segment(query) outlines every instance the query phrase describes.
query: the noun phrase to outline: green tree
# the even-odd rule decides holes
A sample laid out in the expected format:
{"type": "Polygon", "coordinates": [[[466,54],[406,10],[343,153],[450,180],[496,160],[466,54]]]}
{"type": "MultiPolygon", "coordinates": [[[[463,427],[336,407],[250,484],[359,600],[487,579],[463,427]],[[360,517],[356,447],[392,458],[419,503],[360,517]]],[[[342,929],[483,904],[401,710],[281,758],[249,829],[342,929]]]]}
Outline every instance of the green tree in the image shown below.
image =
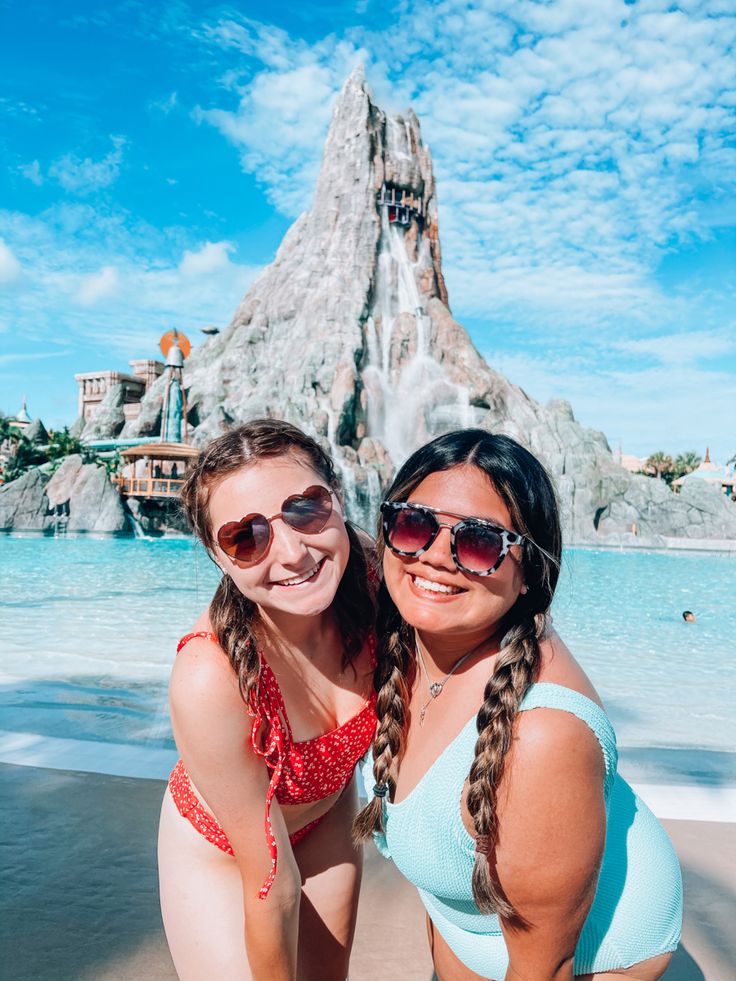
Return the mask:
{"type": "Polygon", "coordinates": [[[7,416],[0,414],[0,444],[9,441],[12,443],[17,443],[21,436],[20,432],[7,416]]]}
{"type": "Polygon", "coordinates": [[[3,469],[3,477],[5,481],[12,481],[34,467],[46,462],[46,455],[41,449],[35,446],[23,436],[19,435],[18,439],[14,442],[13,450],[3,469]]]}
{"type": "Polygon", "coordinates": [[[671,456],[661,451],[657,451],[649,456],[645,462],[644,471],[647,475],[666,480],[669,484],[674,477],[674,463],[671,456]]]}
{"type": "Polygon", "coordinates": [[[70,434],[68,427],[65,426],[61,431],[50,431],[49,436],[49,442],[46,450],[48,460],[53,461],[72,454],[84,454],[84,449],[79,438],[70,434]]]}
{"type": "Polygon", "coordinates": [[[679,454],[674,461],[674,480],[694,471],[700,465],[702,458],[696,452],[691,450],[679,454]]]}

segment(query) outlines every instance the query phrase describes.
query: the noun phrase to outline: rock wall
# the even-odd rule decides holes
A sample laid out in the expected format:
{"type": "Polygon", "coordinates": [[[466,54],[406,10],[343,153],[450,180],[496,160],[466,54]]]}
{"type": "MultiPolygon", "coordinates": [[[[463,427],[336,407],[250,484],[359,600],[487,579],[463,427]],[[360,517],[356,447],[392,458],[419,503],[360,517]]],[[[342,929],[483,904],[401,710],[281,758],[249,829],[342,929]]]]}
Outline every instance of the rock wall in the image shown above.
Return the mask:
{"type": "Polygon", "coordinates": [[[39,468],[34,469],[0,488],[0,531],[34,530],[51,534],[55,531],[67,531],[117,533],[129,531],[130,525],[120,497],[103,467],[92,464],[84,464],[81,456],[73,455],[65,458],[52,477],[39,468]]]}
{"type": "MultiPolygon", "coordinates": [[[[542,407],[483,361],[464,328],[452,317],[442,272],[436,189],[429,150],[423,145],[416,115],[386,115],[373,103],[360,70],[347,80],[334,112],[312,208],[297,219],[284,238],[273,263],[264,270],[243,299],[227,328],[201,345],[186,363],[185,380],[194,443],[201,445],[237,422],[263,415],[286,418],[301,425],[328,444],[342,473],[349,509],[367,525],[372,524],[380,491],[407,453],[436,433],[475,424],[517,437],[545,462],[559,487],[567,541],[581,542],[622,540],[636,523],[640,537],[687,535],[697,526],[699,538],[736,537],[736,508],[708,488],[674,495],[662,482],[630,474],[615,463],[604,435],[578,425],[570,405],[559,400],[542,407]],[[403,224],[385,203],[387,191],[408,203],[403,224]]],[[[145,396],[139,420],[122,430],[125,436],[157,431],[161,393],[156,384],[145,396]]]]}
{"type": "Polygon", "coordinates": [[[122,383],[111,385],[91,419],[84,425],[81,436],[85,440],[89,441],[104,438],[112,438],[117,437],[125,425],[124,406],[124,387],[122,383]]]}
{"type": "Polygon", "coordinates": [[[45,491],[49,477],[37,468],[27,472],[15,480],[0,486],[0,531],[26,530],[41,531],[53,530],[54,519],[51,513],[45,491]]]}

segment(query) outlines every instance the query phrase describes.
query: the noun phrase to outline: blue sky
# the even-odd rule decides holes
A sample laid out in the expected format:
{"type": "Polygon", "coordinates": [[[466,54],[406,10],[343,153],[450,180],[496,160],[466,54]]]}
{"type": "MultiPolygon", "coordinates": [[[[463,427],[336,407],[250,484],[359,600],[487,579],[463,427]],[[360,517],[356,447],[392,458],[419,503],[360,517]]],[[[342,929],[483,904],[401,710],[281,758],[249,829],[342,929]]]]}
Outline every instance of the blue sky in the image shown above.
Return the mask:
{"type": "Polygon", "coordinates": [[[710,448],[721,461],[735,452],[736,304],[733,293],[736,250],[736,17],[732,1],[518,0],[291,3],[53,2],[0,0],[0,409],[13,413],[26,393],[30,411],[52,426],[74,421],[77,371],[127,367],[128,358],[155,356],[159,334],[175,325],[197,340],[200,326],[226,324],[249,283],[273,254],[293,218],[309,205],[334,98],[349,71],[361,60],[377,101],[386,109],[416,108],[435,159],[443,256],[452,310],[491,364],[538,399],[569,398],[579,419],[631,454],[710,448]]]}

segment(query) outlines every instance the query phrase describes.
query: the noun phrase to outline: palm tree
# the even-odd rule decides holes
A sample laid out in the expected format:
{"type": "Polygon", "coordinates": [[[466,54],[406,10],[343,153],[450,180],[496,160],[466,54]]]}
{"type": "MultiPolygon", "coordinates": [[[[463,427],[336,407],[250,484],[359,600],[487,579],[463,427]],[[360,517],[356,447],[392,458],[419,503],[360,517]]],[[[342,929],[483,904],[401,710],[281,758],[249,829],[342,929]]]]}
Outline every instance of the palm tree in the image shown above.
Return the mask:
{"type": "Polygon", "coordinates": [[[649,456],[645,463],[644,472],[659,479],[666,479],[666,476],[672,474],[674,470],[674,463],[671,456],[661,451],[657,451],[649,456]]]}
{"type": "Polygon", "coordinates": [[[49,460],[53,460],[60,459],[68,455],[83,452],[83,447],[79,438],[71,435],[67,426],[59,431],[50,430],[49,435],[49,443],[47,449],[47,455],[49,460]]]}
{"type": "Polygon", "coordinates": [[[697,469],[703,459],[694,451],[685,451],[677,456],[674,462],[674,477],[678,478],[697,469]]]}
{"type": "Polygon", "coordinates": [[[0,414],[0,444],[4,443],[7,440],[14,442],[18,441],[20,437],[20,432],[17,428],[7,416],[0,414]]]}
{"type": "Polygon", "coordinates": [[[19,434],[16,440],[14,449],[3,469],[3,477],[7,482],[15,479],[34,467],[46,462],[45,454],[26,439],[23,435],[19,434]]]}

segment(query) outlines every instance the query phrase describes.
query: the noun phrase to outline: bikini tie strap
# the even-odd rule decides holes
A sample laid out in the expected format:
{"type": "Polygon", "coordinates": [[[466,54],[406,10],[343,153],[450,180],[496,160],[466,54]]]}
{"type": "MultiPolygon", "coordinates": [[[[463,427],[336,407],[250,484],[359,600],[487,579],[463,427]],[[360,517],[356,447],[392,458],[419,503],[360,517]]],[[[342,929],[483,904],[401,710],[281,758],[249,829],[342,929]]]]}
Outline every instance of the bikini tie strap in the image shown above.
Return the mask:
{"type": "Polygon", "coordinates": [[[197,638],[203,638],[208,639],[219,645],[218,637],[213,632],[207,631],[197,631],[195,632],[191,632],[182,637],[178,643],[176,650],[177,655],[181,650],[190,640],[197,638]]]}
{"type": "Polygon", "coordinates": [[[277,867],[277,846],[271,819],[271,805],[281,778],[290,740],[290,733],[285,732],[280,713],[280,692],[276,688],[272,691],[267,679],[264,679],[264,670],[268,671],[267,665],[262,665],[258,685],[251,692],[251,703],[249,707],[252,715],[251,736],[251,745],[254,752],[263,759],[271,770],[271,774],[265,801],[264,827],[267,846],[271,857],[271,868],[258,894],[259,899],[265,899],[275,878],[277,867]],[[259,739],[259,731],[264,721],[267,727],[264,739],[259,739]]]}

